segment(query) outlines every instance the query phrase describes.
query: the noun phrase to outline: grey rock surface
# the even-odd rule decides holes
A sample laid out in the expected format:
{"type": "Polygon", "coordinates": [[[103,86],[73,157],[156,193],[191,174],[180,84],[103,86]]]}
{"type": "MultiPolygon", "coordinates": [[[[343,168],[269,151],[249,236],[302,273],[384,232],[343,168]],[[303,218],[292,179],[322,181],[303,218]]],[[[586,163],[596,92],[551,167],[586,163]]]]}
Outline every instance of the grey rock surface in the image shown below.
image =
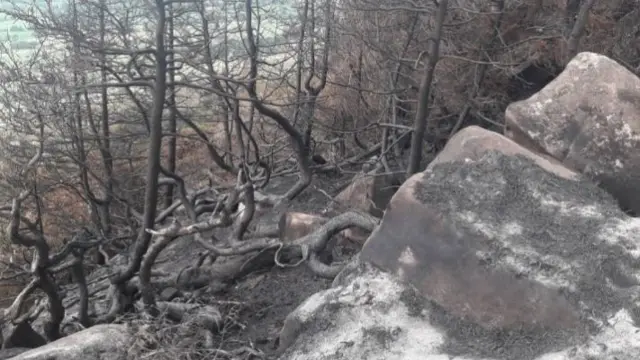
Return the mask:
{"type": "Polygon", "coordinates": [[[131,335],[126,325],[110,325],[97,325],[82,331],[73,334],[35,349],[24,352],[9,359],[13,360],[127,360],[127,349],[130,347],[131,335]]]}
{"type": "Polygon", "coordinates": [[[380,225],[366,242],[358,260],[340,275],[332,288],[311,297],[289,316],[280,335],[282,359],[545,359],[640,359],[640,311],[637,300],[639,293],[640,221],[624,214],[610,195],[582,176],[561,177],[551,169],[545,170],[533,158],[514,151],[501,152],[498,146],[473,158],[452,157],[446,161],[435,161],[428,169],[405,182],[392,199],[380,225]]]}
{"type": "Polygon", "coordinates": [[[640,213],[640,191],[636,183],[640,176],[640,135],[640,79],[622,65],[603,55],[590,52],[583,52],[574,57],[559,76],[540,91],[528,99],[510,104],[505,113],[505,134],[521,144],[556,158],[571,169],[589,176],[615,197],[624,208],[640,213]]]}
{"type": "Polygon", "coordinates": [[[0,360],[6,360],[14,357],[20,354],[29,350],[31,350],[29,348],[25,348],[13,347],[15,348],[4,349],[0,349],[0,360]]]}

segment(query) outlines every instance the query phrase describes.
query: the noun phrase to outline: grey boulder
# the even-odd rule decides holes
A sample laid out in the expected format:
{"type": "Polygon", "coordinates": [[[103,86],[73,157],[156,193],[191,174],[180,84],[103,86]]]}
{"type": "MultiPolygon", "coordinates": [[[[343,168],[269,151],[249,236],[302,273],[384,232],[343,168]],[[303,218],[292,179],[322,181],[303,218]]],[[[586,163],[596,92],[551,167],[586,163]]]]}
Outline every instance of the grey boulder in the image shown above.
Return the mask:
{"type": "Polygon", "coordinates": [[[588,176],[613,195],[625,209],[640,215],[640,189],[637,185],[640,174],[640,104],[640,79],[620,64],[606,56],[590,52],[583,52],[574,57],[559,76],[540,91],[528,99],[510,104],[505,113],[505,134],[521,144],[537,151],[554,157],[570,168],[588,176]]]}
{"type": "Polygon", "coordinates": [[[427,169],[406,181],[390,201],[380,225],[367,240],[359,257],[336,278],[332,288],[314,295],[288,316],[280,334],[279,359],[434,359],[476,360],[485,359],[552,360],[577,359],[640,359],[640,345],[638,296],[640,292],[640,222],[621,211],[613,197],[581,175],[527,149],[502,136],[477,128],[469,128],[458,134],[427,169]]]}

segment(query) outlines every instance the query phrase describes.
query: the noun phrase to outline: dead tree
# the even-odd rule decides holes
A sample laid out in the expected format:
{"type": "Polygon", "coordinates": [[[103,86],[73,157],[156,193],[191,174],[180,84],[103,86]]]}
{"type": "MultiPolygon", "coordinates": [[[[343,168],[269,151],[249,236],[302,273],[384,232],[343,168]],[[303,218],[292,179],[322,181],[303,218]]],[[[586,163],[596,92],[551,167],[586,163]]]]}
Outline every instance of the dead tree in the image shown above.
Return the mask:
{"type": "Polygon", "coordinates": [[[148,162],[145,194],[144,211],[142,228],[135,243],[132,257],[126,269],[115,276],[111,282],[116,286],[121,286],[127,281],[131,279],[140,268],[142,259],[149,246],[151,235],[145,230],[155,228],[158,197],[158,178],[161,166],[162,124],[162,115],[165,103],[167,84],[167,55],[165,47],[166,15],[165,2],[161,0],[156,0],[156,10],[158,14],[155,36],[155,48],[153,52],[155,63],[155,76],[153,100],[153,104],[150,122],[150,137],[148,149],[148,162]]]}
{"type": "MultiPolygon", "coordinates": [[[[418,98],[418,108],[414,122],[414,128],[413,132],[409,162],[407,169],[407,175],[410,176],[419,171],[422,158],[423,144],[425,133],[429,124],[434,125],[429,120],[429,110],[431,86],[434,76],[435,68],[439,59],[439,51],[442,35],[442,31],[446,17],[448,4],[448,0],[439,0],[434,33],[431,38],[430,47],[428,53],[428,60],[424,70],[424,74],[420,86],[420,90],[418,98]]],[[[430,127],[435,130],[434,126],[430,127]]]]}
{"type": "Polygon", "coordinates": [[[246,87],[252,104],[263,115],[274,120],[279,126],[287,134],[297,162],[300,178],[297,184],[281,197],[273,198],[264,198],[263,200],[273,205],[277,205],[284,201],[290,201],[300,194],[311,182],[310,157],[309,149],[305,144],[304,134],[297,129],[290,120],[277,110],[266,105],[259,99],[256,88],[256,84],[258,77],[258,64],[260,60],[255,38],[253,23],[253,13],[252,0],[246,0],[245,5],[245,26],[248,54],[250,63],[249,76],[246,87]]]}
{"type": "MultiPolygon", "coordinates": [[[[168,127],[167,131],[169,136],[167,147],[167,163],[166,167],[169,172],[176,173],[177,130],[177,119],[176,88],[175,83],[176,67],[174,47],[175,39],[174,23],[175,19],[173,3],[169,2],[168,7],[167,51],[168,79],[168,83],[167,87],[168,93],[168,104],[169,112],[168,127]]],[[[169,184],[166,189],[165,200],[165,208],[170,207],[174,199],[174,189],[173,185],[169,184]]]]}
{"type": "Polygon", "coordinates": [[[11,200],[11,205],[3,207],[0,212],[7,211],[2,216],[8,216],[9,222],[5,230],[7,238],[15,245],[34,250],[30,266],[27,272],[33,279],[16,298],[13,303],[0,317],[0,322],[9,321],[16,323],[30,321],[43,309],[24,309],[25,300],[37,289],[41,289],[47,296],[49,316],[44,325],[45,336],[49,341],[53,341],[61,337],[60,326],[64,318],[65,312],[54,274],[65,270],[72,272],[79,289],[81,302],[80,321],[86,326],[90,325],[88,317],[88,292],[82,264],[84,252],[98,245],[99,241],[88,241],[87,236],[80,236],[73,239],[69,242],[58,252],[53,252],[43,232],[42,217],[40,206],[38,188],[38,169],[44,153],[44,123],[41,116],[37,116],[39,127],[37,151],[22,170],[20,175],[24,178],[23,184],[29,185],[11,200]],[[36,204],[36,217],[35,222],[28,220],[22,214],[25,202],[30,198],[34,199],[36,204]],[[74,260],[64,263],[72,252],[76,256],[74,260]],[[26,224],[26,229],[21,229],[21,224],[26,224]]]}
{"type": "Polygon", "coordinates": [[[575,56],[578,52],[578,47],[580,39],[583,34],[588,21],[589,13],[594,4],[595,4],[596,0],[588,0],[580,6],[579,11],[575,16],[575,20],[569,23],[573,23],[569,37],[567,43],[567,62],[575,56]]]}
{"type": "MultiPolygon", "coordinates": [[[[283,241],[272,234],[258,237],[249,226],[260,204],[274,205],[291,201],[304,190],[311,180],[309,140],[313,126],[297,128],[292,121],[261,95],[256,85],[263,65],[252,18],[252,5],[250,0],[245,5],[247,19],[244,30],[248,45],[249,74],[233,75],[227,69],[223,75],[215,72],[213,55],[208,55],[207,82],[171,79],[170,72],[179,68],[172,64],[188,57],[165,42],[167,24],[176,19],[167,13],[168,2],[159,0],[155,3],[157,15],[153,43],[135,48],[127,30],[128,24],[110,24],[121,31],[118,44],[106,44],[108,26],[105,14],[110,14],[103,0],[97,3],[100,31],[94,39],[80,29],[81,7],[74,2],[72,24],[66,24],[57,18],[42,19],[27,13],[17,14],[40,30],[66,36],[72,46],[72,58],[92,59],[99,68],[100,83],[91,83],[84,69],[74,68],[72,83],[74,92],[67,94],[73,108],[71,121],[61,122],[71,129],[64,134],[72,138],[74,161],[85,199],[100,206],[109,199],[114,203],[125,203],[133,219],[131,227],[139,231],[132,248],[132,255],[126,267],[115,271],[110,290],[112,306],[107,315],[95,321],[110,321],[124,309],[126,288],[138,288],[147,309],[154,311],[161,307],[153,292],[151,269],[157,257],[168,244],[181,237],[192,235],[207,250],[209,258],[232,257],[239,260],[226,268],[225,276],[232,278],[252,267],[275,263],[283,267],[307,263],[315,272],[332,277],[344,264],[323,265],[317,258],[332,236],[348,227],[357,226],[370,230],[377,224],[378,219],[357,213],[348,213],[328,221],[317,231],[292,241],[283,241]],[[138,112],[148,139],[146,159],[147,168],[143,209],[137,209],[114,178],[114,145],[109,120],[116,110],[108,106],[110,96],[106,89],[122,88],[138,112]],[[213,186],[203,189],[191,189],[177,170],[163,167],[161,162],[162,138],[162,112],[167,107],[174,107],[176,119],[192,127],[207,148],[214,163],[237,177],[237,183],[229,189],[219,189],[213,186]],[[295,153],[300,178],[297,185],[283,195],[267,194],[262,188],[269,177],[268,170],[264,180],[255,174],[254,167],[270,170],[263,162],[252,128],[253,116],[241,113],[241,105],[249,103],[259,114],[275,121],[286,134],[295,153]],[[167,101],[167,89],[180,87],[201,90],[220,97],[230,112],[230,125],[239,150],[232,161],[226,161],[204,131],[186,114],[182,114],[171,100],[167,101]],[[113,177],[102,179],[88,165],[90,144],[98,145],[104,166],[113,177]],[[201,234],[216,227],[231,227],[231,237],[215,245],[201,234]],[[158,193],[161,186],[172,186],[176,200],[158,212],[158,193]],[[88,89],[100,88],[101,117],[94,117],[88,89]],[[107,193],[101,198],[92,192],[96,185],[107,193]],[[172,219],[168,226],[158,226],[171,215],[172,219]],[[251,263],[258,256],[266,257],[267,261],[251,263]],[[144,91],[150,89],[153,96],[147,101],[144,91]],[[187,219],[175,214],[183,210],[187,219]],[[242,95],[243,87],[249,95],[242,95]]],[[[302,85],[309,96],[292,106],[311,106],[305,115],[311,122],[316,100],[327,83],[329,44],[331,31],[332,3],[326,2],[323,31],[316,31],[316,25],[308,25],[310,32],[302,37],[313,44],[322,37],[323,53],[317,60],[315,50],[309,60],[314,63],[302,85]]],[[[85,281],[80,271],[85,248],[72,241],[76,245],[64,248],[63,254],[75,256],[73,261],[61,266],[72,271],[74,279],[80,285],[85,281]]],[[[34,241],[21,242],[25,246],[33,246],[46,252],[46,242],[37,237],[34,241]]],[[[63,255],[39,256],[45,264],[55,264],[63,255]]],[[[83,300],[80,322],[91,323],[85,313],[88,304],[83,300]]],[[[20,195],[11,210],[19,213],[24,200],[20,195]]],[[[56,336],[60,322],[51,326],[51,338],[56,336]]],[[[9,234],[16,240],[23,234],[14,231],[15,225],[9,234]]],[[[81,297],[86,296],[86,286],[79,286],[81,297]]],[[[65,313],[57,312],[53,318],[58,322],[65,313]]],[[[51,297],[50,301],[55,302],[54,291],[45,290],[51,297]]],[[[199,261],[192,267],[200,270],[203,266],[199,261]]],[[[134,169],[134,161],[129,157],[129,168],[134,169]]],[[[310,24],[314,21],[314,12],[310,10],[310,24]]],[[[218,272],[217,264],[214,260],[211,268],[218,272]]],[[[91,67],[92,61],[83,62],[83,66],[91,67]]],[[[52,308],[56,311],[60,310],[57,302],[52,308]]],[[[101,239],[90,244],[103,244],[101,239]]]]}

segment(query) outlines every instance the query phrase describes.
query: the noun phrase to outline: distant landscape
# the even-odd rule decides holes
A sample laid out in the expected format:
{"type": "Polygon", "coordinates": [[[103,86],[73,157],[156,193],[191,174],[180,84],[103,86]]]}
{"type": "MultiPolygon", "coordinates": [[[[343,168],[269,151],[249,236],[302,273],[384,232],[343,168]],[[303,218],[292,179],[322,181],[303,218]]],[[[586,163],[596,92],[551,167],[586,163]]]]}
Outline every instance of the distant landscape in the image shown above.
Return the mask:
{"type": "MultiPolygon", "coordinates": [[[[35,49],[38,43],[32,32],[28,28],[27,24],[12,19],[4,14],[0,13],[0,40],[1,42],[10,44],[11,48],[22,55],[27,55],[35,49]]],[[[46,0],[8,0],[6,1],[0,1],[0,9],[10,9],[14,6],[12,4],[33,4],[44,7],[46,6],[46,0]]],[[[64,6],[64,0],[51,0],[53,7],[60,7],[64,6]]]]}
{"type": "MultiPolygon", "coordinates": [[[[26,23],[15,20],[0,12],[0,42],[7,44],[15,51],[23,55],[27,55],[33,51],[39,43],[26,23]]],[[[265,1],[262,5],[267,7],[277,13],[279,18],[284,19],[295,15],[295,10],[290,3],[291,1],[284,1],[277,0],[273,1],[265,1]]],[[[41,8],[46,8],[47,0],[4,0],[0,2],[0,10],[5,9],[12,9],[15,3],[21,7],[34,5],[41,8]]],[[[67,7],[68,0],[50,0],[53,7],[63,10],[67,7]]],[[[0,56],[4,55],[0,51],[0,56]]]]}

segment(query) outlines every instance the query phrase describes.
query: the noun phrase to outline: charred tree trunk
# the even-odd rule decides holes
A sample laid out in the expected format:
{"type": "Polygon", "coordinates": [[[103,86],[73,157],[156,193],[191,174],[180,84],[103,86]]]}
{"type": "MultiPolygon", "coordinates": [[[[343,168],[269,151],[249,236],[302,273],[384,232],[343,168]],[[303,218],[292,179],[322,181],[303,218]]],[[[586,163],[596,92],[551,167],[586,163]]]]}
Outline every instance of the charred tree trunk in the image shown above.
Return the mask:
{"type": "Polygon", "coordinates": [[[407,170],[407,176],[410,176],[419,171],[420,165],[422,159],[423,141],[427,127],[427,125],[434,125],[429,123],[429,102],[431,90],[431,85],[433,80],[435,68],[439,59],[439,48],[448,4],[448,0],[439,0],[438,5],[435,32],[430,40],[429,56],[424,75],[420,87],[418,103],[418,107],[414,123],[414,132],[411,140],[411,149],[409,163],[407,170]]]}

